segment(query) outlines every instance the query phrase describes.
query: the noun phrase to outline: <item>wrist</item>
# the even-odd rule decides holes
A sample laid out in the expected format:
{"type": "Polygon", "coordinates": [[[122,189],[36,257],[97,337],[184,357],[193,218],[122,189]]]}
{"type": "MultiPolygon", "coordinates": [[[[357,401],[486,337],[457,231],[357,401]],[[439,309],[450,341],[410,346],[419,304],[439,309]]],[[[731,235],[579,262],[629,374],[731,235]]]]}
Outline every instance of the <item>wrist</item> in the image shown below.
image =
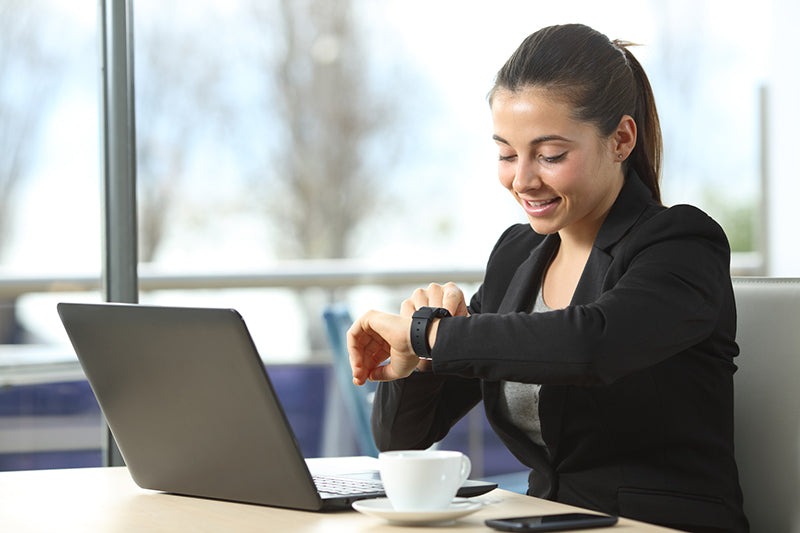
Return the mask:
{"type": "Polygon", "coordinates": [[[430,326],[428,330],[428,345],[431,353],[432,353],[437,336],[439,324],[440,324],[441,320],[440,318],[436,318],[431,321],[430,326]]]}
{"type": "Polygon", "coordinates": [[[411,346],[415,354],[421,359],[430,360],[432,347],[435,343],[439,320],[440,318],[451,316],[447,309],[438,307],[421,307],[416,310],[412,316],[412,321],[410,331],[411,346]]]}
{"type": "Polygon", "coordinates": [[[420,359],[414,371],[419,372],[427,373],[432,371],[432,360],[420,359]]]}

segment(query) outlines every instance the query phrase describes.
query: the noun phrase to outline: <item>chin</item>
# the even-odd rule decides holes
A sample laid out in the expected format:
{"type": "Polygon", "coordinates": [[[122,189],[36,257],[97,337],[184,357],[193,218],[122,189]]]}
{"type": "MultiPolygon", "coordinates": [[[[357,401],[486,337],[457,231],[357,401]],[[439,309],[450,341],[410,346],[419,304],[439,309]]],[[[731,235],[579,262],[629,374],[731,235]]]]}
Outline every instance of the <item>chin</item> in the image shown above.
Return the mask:
{"type": "Polygon", "coordinates": [[[561,212],[550,213],[546,216],[532,216],[526,212],[525,215],[531,228],[538,234],[543,235],[551,235],[559,232],[564,226],[561,212]]]}
{"type": "Polygon", "coordinates": [[[559,230],[559,228],[548,225],[543,224],[539,221],[529,220],[529,223],[533,230],[537,233],[541,235],[549,235],[557,233],[559,230]]]}

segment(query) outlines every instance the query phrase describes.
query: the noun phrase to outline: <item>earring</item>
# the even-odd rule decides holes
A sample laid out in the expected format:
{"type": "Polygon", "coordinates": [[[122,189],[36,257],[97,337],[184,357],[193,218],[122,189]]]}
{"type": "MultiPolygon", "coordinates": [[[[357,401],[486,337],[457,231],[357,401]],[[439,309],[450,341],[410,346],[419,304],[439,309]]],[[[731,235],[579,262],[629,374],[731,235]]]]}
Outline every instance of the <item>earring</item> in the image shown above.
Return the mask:
{"type": "Polygon", "coordinates": [[[623,158],[623,154],[618,154],[618,158],[621,159],[623,158]]]}

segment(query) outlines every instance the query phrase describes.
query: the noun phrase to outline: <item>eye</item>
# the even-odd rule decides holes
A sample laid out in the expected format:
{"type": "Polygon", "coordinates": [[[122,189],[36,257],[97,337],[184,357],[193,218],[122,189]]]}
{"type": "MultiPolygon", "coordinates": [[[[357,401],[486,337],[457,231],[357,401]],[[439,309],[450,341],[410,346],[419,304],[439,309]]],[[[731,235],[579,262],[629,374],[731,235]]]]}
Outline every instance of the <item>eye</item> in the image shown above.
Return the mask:
{"type": "Polygon", "coordinates": [[[499,161],[503,162],[507,162],[512,161],[516,158],[516,155],[501,155],[503,154],[499,155],[499,161]]]}
{"type": "Polygon", "coordinates": [[[543,155],[543,154],[539,156],[541,160],[547,163],[556,163],[564,159],[567,154],[567,152],[565,152],[555,156],[547,156],[543,155]]]}

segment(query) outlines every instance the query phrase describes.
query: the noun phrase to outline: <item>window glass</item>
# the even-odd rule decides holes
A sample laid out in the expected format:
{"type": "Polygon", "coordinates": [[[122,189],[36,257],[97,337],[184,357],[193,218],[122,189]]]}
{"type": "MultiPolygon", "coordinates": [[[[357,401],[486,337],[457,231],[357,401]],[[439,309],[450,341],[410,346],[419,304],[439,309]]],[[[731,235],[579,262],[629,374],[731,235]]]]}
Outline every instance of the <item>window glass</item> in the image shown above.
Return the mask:
{"type": "Polygon", "coordinates": [[[665,141],[663,189],[666,203],[692,202],[707,210],[724,224],[737,251],[757,250],[751,228],[758,194],[759,96],[767,39],[757,36],[768,10],[736,10],[721,2],[634,2],[620,14],[590,2],[564,2],[543,14],[537,2],[499,1],[487,7],[447,1],[331,2],[316,1],[208,2],[203,9],[174,2],[137,1],[137,100],[142,260],[163,269],[262,268],[281,260],[349,257],[407,265],[461,262],[480,267],[500,230],[523,217],[496,182],[490,119],[485,97],[497,69],[528,33],[543,25],[580,19],[609,35],[642,44],[635,51],[649,73],[660,109],[665,141]]]}
{"type": "MultiPolygon", "coordinates": [[[[447,0],[330,1],[326,0],[137,0],[133,5],[140,276],[144,303],[235,307],[244,315],[264,359],[271,364],[315,364],[331,360],[320,312],[328,303],[344,301],[355,315],[368,308],[394,310],[418,282],[389,285],[369,281],[372,269],[405,272],[442,268],[481,269],[497,237],[509,224],[525,221],[523,213],[496,180],[496,154],[486,96],[497,70],[528,33],[548,24],[581,21],[613,37],[642,44],[633,50],[648,72],[659,108],[666,149],[662,185],[665,204],[692,203],[706,210],[725,227],[735,252],[755,252],[755,258],[736,254],[733,266],[746,274],[759,271],[760,89],[766,80],[764,57],[769,57],[769,0],[756,9],[714,0],[640,1],[609,5],[587,1],[565,1],[553,6],[522,0],[497,0],[489,4],[447,0]],[[320,272],[332,279],[342,270],[363,268],[365,283],[356,288],[273,287],[264,274],[320,272]],[[155,277],[168,280],[155,291],[145,281],[155,277]]],[[[0,0],[0,274],[19,283],[0,294],[1,362],[65,357],[71,352],[54,308],[58,300],[99,300],[99,293],[81,288],[66,293],[64,282],[99,278],[101,264],[98,159],[98,58],[95,2],[0,0]],[[22,281],[40,277],[54,282],[23,290],[22,281]],[[37,350],[23,355],[12,343],[27,343],[37,350]]],[[[463,284],[468,297],[476,288],[476,280],[463,284]]]]}
{"type": "MultiPolygon", "coordinates": [[[[136,85],[141,272],[264,272],[294,260],[345,258],[403,269],[452,265],[480,269],[500,232],[511,223],[525,221],[522,213],[497,182],[487,95],[497,69],[528,33],[543,25],[580,20],[611,36],[642,44],[634,50],[650,76],[659,105],[665,144],[663,187],[665,203],[695,203],[724,224],[736,252],[757,251],[759,176],[759,94],[768,39],[759,38],[769,10],[743,11],[715,1],[633,2],[620,11],[592,2],[563,2],[543,13],[539,3],[504,0],[487,6],[451,1],[328,2],[323,0],[180,3],[173,1],[142,0],[136,3],[136,85]]],[[[298,318],[262,348],[273,357],[295,359],[326,348],[317,320],[319,306],[342,295],[314,291],[225,294],[225,304],[253,307],[254,323],[275,324],[287,313],[298,318]]],[[[352,299],[397,305],[399,292],[392,291],[383,299],[365,290],[347,292],[352,299]]],[[[173,294],[144,295],[163,302],[177,297],[173,294]]],[[[221,301],[217,291],[203,301],[221,301]]]]}
{"type": "MultiPolygon", "coordinates": [[[[0,470],[99,465],[100,411],[69,347],[54,308],[58,297],[44,292],[49,287],[64,287],[70,278],[100,278],[100,216],[98,178],[98,125],[96,3],[47,0],[0,0],[0,280],[0,470]]],[[[96,297],[80,293],[80,298],[96,297]]]]}

